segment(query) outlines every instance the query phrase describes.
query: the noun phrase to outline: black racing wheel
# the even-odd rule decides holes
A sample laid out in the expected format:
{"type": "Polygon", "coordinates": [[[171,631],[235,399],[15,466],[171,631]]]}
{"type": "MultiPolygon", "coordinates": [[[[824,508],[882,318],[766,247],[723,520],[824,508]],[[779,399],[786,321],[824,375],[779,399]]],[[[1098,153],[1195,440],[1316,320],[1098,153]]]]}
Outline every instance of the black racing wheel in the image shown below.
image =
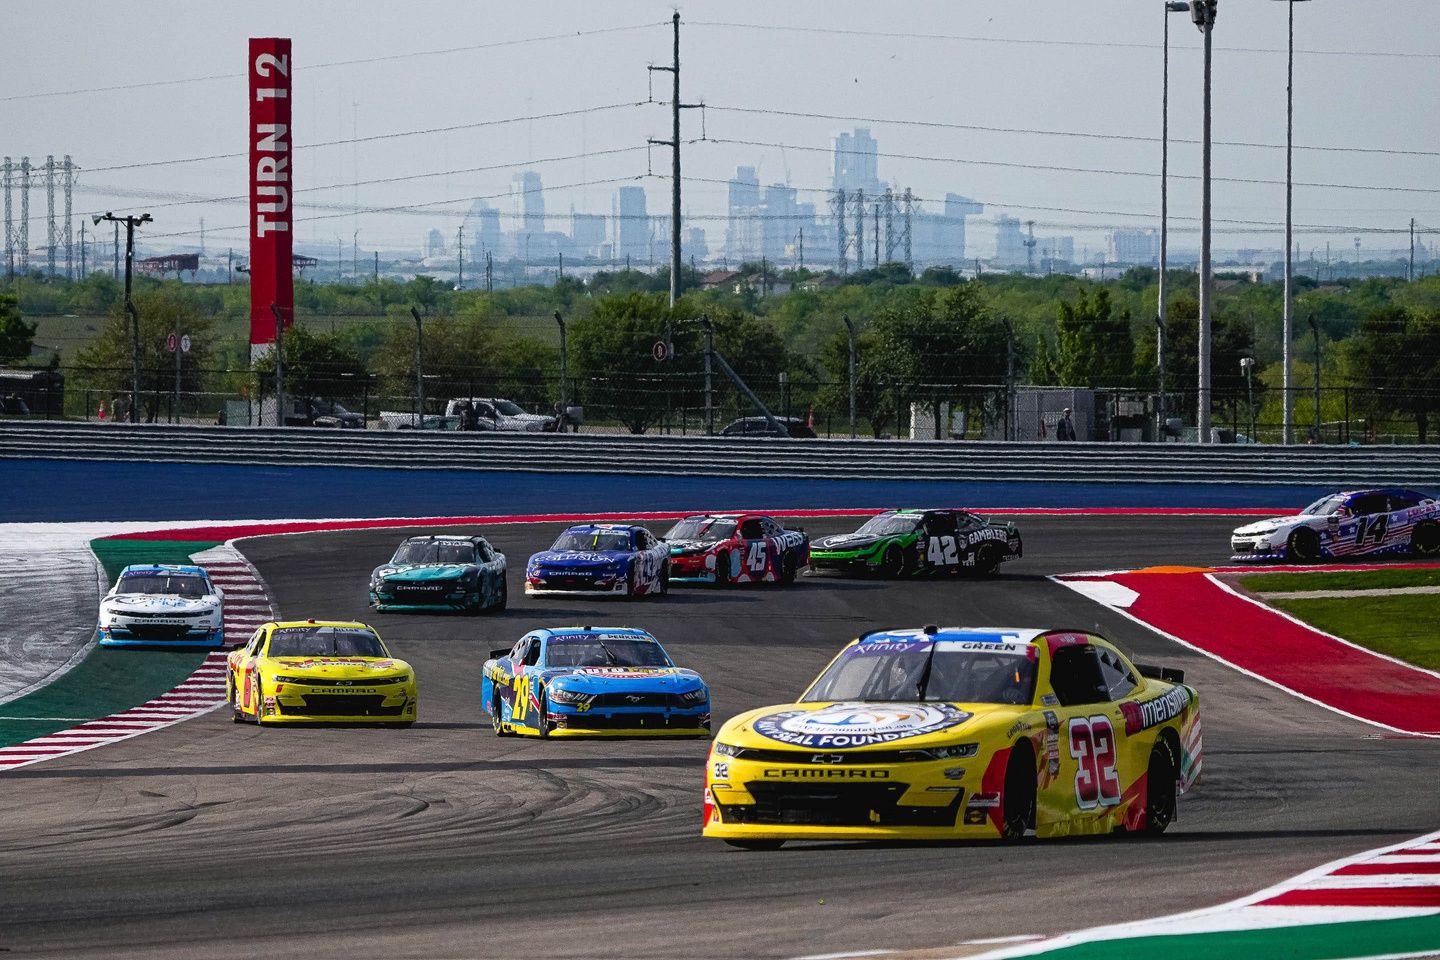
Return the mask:
{"type": "Polygon", "coordinates": [[[548,716],[548,698],[543,691],[539,699],[539,704],[536,711],[536,725],[538,730],[538,734],[541,739],[547,739],[550,734],[550,722],[548,716]]]}
{"type": "Polygon", "coordinates": [[[982,576],[990,576],[996,573],[1001,562],[999,549],[993,543],[985,542],[977,548],[975,560],[975,571],[982,576]]]}
{"type": "Polygon", "coordinates": [[[720,551],[716,557],[715,579],[716,585],[724,585],[731,583],[731,554],[727,551],[720,551]]]}
{"type": "Polygon", "coordinates": [[[1287,541],[1289,558],[1294,561],[1302,563],[1310,563],[1320,560],[1321,552],[1319,535],[1314,530],[1307,527],[1300,527],[1291,533],[1287,541]]]}
{"type": "Polygon", "coordinates": [[[1028,741],[1020,741],[1012,750],[1006,769],[1002,802],[1001,834],[1004,840],[1019,841],[1025,838],[1028,831],[1034,829],[1036,814],[1036,788],[1037,774],[1034,755],[1028,741]]]}
{"type": "Polygon", "coordinates": [[[781,568],[779,580],[780,584],[791,584],[795,581],[797,573],[797,559],[794,551],[787,551],[782,554],[781,563],[781,568]]]}
{"type": "Polygon", "coordinates": [[[1158,835],[1163,833],[1176,816],[1177,806],[1177,773],[1178,765],[1171,745],[1166,737],[1160,736],[1151,751],[1146,781],[1147,789],[1146,816],[1144,825],[1141,829],[1145,834],[1158,835]]]}
{"type": "Polygon", "coordinates": [[[905,570],[904,554],[901,546],[897,543],[892,542],[885,550],[879,569],[882,575],[888,578],[899,578],[904,574],[905,570]]]}
{"type": "Polygon", "coordinates": [[[1411,543],[1412,551],[1417,554],[1427,556],[1432,556],[1440,552],[1440,524],[1430,520],[1418,522],[1414,529],[1411,543]]]}
{"type": "Polygon", "coordinates": [[[492,728],[496,736],[501,737],[513,736],[512,733],[505,729],[502,719],[502,701],[498,689],[495,689],[492,694],[491,714],[492,716],[492,728]]]}

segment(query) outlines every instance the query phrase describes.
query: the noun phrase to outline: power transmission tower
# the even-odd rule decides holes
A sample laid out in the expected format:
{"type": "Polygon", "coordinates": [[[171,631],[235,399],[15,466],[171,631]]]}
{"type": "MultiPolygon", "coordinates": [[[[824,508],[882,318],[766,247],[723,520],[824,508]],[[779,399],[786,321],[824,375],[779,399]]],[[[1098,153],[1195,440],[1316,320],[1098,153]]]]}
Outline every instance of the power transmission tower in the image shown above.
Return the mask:
{"type": "Polygon", "coordinates": [[[874,253],[873,265],[878,268],[881,264],[880,251],[880,222],[881,216],[880,203],[877,201],[873,206],[872,212],[874,253]]]}
{"type": "Polygon", "coordinates": [[[47,275],[52,277],[56,275],[56,253],[58,234],[55,213],[55,175],[56,167],[53,155],[47,155],[45,166],[45,180],[47,203],[47,275]]]}
{"type": "Polygon", "coordinates": [[[1027,221],[1028,237],[1022,242],[1027,251],[1027,274],[1033,274],[1034,270],[1034,249],[1037,242],[1034,236],[1034,220],[1027,221]]]}
{"type": "Polygon", "coordinates": [[[903,212],[901,238],[901,245],[905,263],[913,269],[912,246],[912,228],[913,196],[911,190],[908,186],[903,193],[903,212]]]}
{"type": "Polygon", "coordinates": [[[3,176],[4,240],[7,279],[13,279],[15,263],[14,256],[14,248],[15,244],[12,201],[13,164],[11,157],[5,156],[3,162],[3,176]]]}
{"type": "Polygon", "coordinates": [[[898,237],[895,226],[895,198],[892,188],[887,186],[883,196],[883,203],[885,235],[885,262],[893,262],[898,237]]]}
{"type": "Polygon", "coordinates": [[[75,168],[70,155],[65,155],[63,158],[62,173],[63,201],[64,217],[63,221],[62,240],[65,252],[66,274],[67,279],[74,278],[74,254],[73,243],[72,200],[75,168]]]}
{"type": "Polygon", "coordinates": [[[22,275],[29,274],[29,213],[30,179],[31,165],[28,157],[22,157],[20,169],[21,173],[21,209],[19,225],[20,271],[22,275]]]}
{"type": "Polygon", "coordinates": [[[463,273],[463,258],[464,254],[463,235],[464,229],[462,224],[457,231],[457,289],[463,289],[464,276],[463,273]]]}
{"type": "Polygon", "coordinates": [[[864,236],[865,202],[863,190],[857,189],[854,195],[856,267],[858,273],[864,271],[864,236]]]}
{"type": "Polygon", "coordinates": [[[846,212],[847,198],[843,189],[837,189],[831,199],[831,205],[836,227],[838,267],[840,274],[848,273],[848,256],[849,240],[846,223],[846,212]]]}
{"type": "Polygon", "coordinates": [[[648,143],[656,145],[669,145],[672,150],[672,178],[670,229],[670,264],[669,305],[673,307],[679,295],[679,281],[681,265],[681,211],[682,207],[681,190],[681,164],[680,111],[702,105],[681,103],[680,84],[680,15],[677,10],[672,16],[673,34],[673,57],[671,66],[647,66],[649,72],[672,72],[672,135],[670,140],[648,139],[648,143]]]}

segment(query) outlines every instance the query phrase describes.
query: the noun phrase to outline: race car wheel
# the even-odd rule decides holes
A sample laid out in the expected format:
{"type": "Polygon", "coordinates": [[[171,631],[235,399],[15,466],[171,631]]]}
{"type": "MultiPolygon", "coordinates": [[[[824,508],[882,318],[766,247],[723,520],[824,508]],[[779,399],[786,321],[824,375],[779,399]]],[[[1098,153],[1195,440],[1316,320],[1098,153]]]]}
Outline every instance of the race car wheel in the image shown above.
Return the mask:
{"type": "Polygon", "coordinates": [[[1028,742],[1022,742],[1012,749],[1006,770],[1002,803],[1001,835],[1004,840],[1019,841],[1025,838],[1027,831],[1034,828],[1036,812],[1036,774],[1035,759],[1028,742]]]}
{"type": "Polygon", "coordinates": [[[886,549],[879,568],[882,576],[889,578],[899,578],[905,573],[904,553],[899,544],[892,543],[886,549]]]}
{"type": "Polygon", "coordinates": [[[1000,564],[1000,555],[998,550],[992,543],[982,543],[977,550],[975,561],[975,571],[982,576],[990,576],[995,574],[1000,564]]]}
{"type": "Polygon", "coordinates": [[[1429,556],[1440,553],[1440,525],[1433,521],[1423,521],[1416,525],[1412,535],[1412,550],[1417,554],[1429,556]]]}
{"type": "Polygon", "coordinates": [[[502,573],[500,581],[500,589],[498,602],[491,609],[495,612],[505,611],[508,601],[508,588],[507,581],[502,573]]]}
{"type": "Polygon", "coordinates": [[[780,849],[786,841],[775,839],[743,839],[725,838],[724,842],[729,845],[740,849],[756,851],[771,851],[780,849]]]}
{"type": "Polygon", "coordinates": [[[637,564],[632,564],[631,569],[627,576],[625,599],[630,600],[634,600],[639,599],[640,595],[638,592],[639,586],[639,573],[637,564]]]}
{"type": "Polygon", "coordinates": [[[729,552],[722,551],[716,555],[715,580],[716,585],[725,585],[731,583],[731,561],[729,552]]]}
{"type": "Polygon", "coordinates": [[[1313,530],[1307,527],[1301,527],[1292,532],[1287,542],[1289,558],[1294,561],[1302,563],[1314,562],[1320,559],[1320,542],[1318,534],[1313,530]]]}
{"type": "Polygon", "coordinates": [[[782,556],[779,582],[783,584],[790,584],[794,583],[797,573],[797,566],[796,557],[793,552],[786,552],[782,556]]]}
{"type": "Polygon", "coordinates": [[[659,580],[658,595],[667,595],[669,590],[670,569],[670,565],[667,560],[662,566],[659,580]]]}
{"type": "Polygon", "coordinates": [[[1161,835],[1175,818],[1177,807],[1176,773],[1177,767],[1172,745],[1166,737],[1160,736],[1151,751],[1146,779],[1147,789],[1146,818],[1142,831],[1150,835],[1161,835]]]}
{"type": "Polygon", "coordinates": [[[232,706],[232,723],[244,723],[244,717],[240,710],[239,698],[236,691],[234,678],[233,674],[227,674],[227,700],[232,706]]]}
{"type": "Polygon", "coordinates": [[[542,692],[536,712],[536,723],[538,734],[541,739],[545,739],[549,737],[551,727],[548,715],[548,697],[542,692]]]}
{"type": "Polygon", "coordinates": [[[492,728],[496,736],[501,737],[513,736],[513,734],[505,729],[502,719],[502,712],[501,714],[502,702],[498,690],[492,694],[491,714],[492,716],[492,728]]]}

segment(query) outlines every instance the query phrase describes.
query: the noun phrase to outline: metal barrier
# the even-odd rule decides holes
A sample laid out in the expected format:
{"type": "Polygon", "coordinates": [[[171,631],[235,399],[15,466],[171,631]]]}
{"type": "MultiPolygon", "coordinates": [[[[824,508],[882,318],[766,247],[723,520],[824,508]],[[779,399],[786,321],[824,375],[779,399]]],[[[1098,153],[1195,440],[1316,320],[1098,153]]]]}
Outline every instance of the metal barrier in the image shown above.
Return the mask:
{"type": "Polygon", "coordinates": [[[157,425],[0,421],[0,458],[538,472],[847,479],[1225,484],[1289,484],[1331,486],[1440,486],[1440,446],[1205,446],[1185,444],[841,440],[605,435],[347,431],[306,428],[225,428],[157,425]]]}

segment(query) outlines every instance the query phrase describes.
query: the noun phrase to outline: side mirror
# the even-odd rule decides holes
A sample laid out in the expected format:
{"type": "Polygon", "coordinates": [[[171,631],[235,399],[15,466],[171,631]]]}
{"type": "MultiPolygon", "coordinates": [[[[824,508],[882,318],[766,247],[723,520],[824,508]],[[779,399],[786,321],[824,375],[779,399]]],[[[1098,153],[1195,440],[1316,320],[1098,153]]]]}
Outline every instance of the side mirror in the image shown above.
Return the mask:
{"type": "Polygon", "coordinates": [[[1183,683],[1184,677],[1184,670],[1137,663],[1135,667],[1142,676],[1174,683],[1183,683]]]}
{"type": "Polygon", "coordinates": [[[505,649],[493,650],[490,651],[489,656],[492,659],[502,659],[509,656],[510,648],[503,648],[505,649]]]}
{"type": "Polygon", "coordinates": [[[1332,514],[1327,517],[1327,521],[1330,526],[1334,527],[1338,526],[1340,522],[1340,518],[1338,514],[1332,514]]]}

